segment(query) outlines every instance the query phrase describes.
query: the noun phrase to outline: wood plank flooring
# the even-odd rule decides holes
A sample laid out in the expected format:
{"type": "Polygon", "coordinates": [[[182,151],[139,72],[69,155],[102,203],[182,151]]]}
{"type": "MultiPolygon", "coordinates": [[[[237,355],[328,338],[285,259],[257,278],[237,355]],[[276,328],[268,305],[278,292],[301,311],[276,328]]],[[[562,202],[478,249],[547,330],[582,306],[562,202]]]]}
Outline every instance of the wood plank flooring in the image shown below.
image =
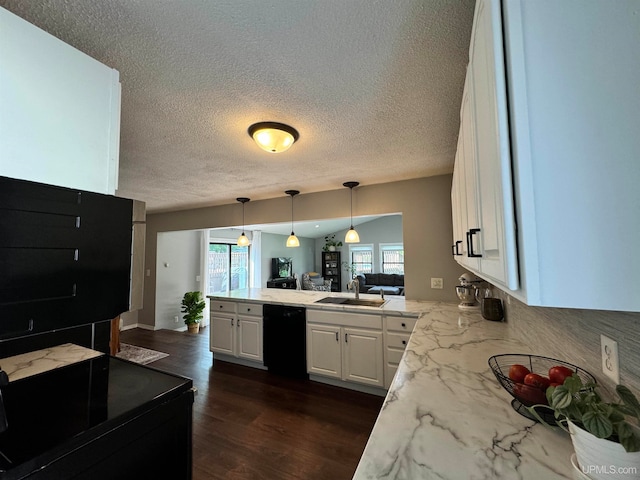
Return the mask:
{"type": "Polygon", "coordinates": [[[218,361],[212,366],[212,355],[209,351],[208,331],[205,327],[198,335],[166,330],[153,331],[134,329],[121,332],[120,341],[168,353],[167,357],[151,363],[151,367],[189,377],[198,389],[193,410],[193,479],[270,480],[351,480],[384,398],[304,380],[292,379],[271,374],[265,371],[218,361]]]}

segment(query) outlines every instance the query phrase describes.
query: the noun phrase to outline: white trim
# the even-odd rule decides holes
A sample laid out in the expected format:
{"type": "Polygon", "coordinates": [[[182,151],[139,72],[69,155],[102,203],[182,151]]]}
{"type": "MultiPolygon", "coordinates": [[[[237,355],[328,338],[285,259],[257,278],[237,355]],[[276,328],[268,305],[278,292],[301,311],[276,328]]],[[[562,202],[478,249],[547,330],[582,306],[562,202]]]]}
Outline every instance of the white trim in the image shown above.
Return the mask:
{"type": "Polygon", "coordinates": [[[387,389],[380,387],[375,387],[366,385],[362,385],[350,382],[343,381],[327,377],[316,375],[309,375],[309,380],[334,386],[353,390],[361,392],[375,395],[384,397],[387,393],[387,389]]]}

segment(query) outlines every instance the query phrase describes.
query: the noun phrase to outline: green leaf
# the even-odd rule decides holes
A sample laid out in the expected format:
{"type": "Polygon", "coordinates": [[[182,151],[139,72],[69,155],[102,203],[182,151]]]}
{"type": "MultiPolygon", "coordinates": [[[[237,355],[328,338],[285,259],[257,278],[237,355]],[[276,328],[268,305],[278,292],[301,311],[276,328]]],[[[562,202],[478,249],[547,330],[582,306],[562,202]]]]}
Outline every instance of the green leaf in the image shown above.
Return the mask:
{"type": "Polygon", "coordinates": [[[553,393],[557,387],[551,386],[546,389],[545,395],[547,399],[547,403],[550,405],[553,405],[552,401],[552,397],[553,393]]]}
{"type": "Polygon", "coordinates": [[[568,389],[571,394],[572,395],[576,394],[582,387],[582,382],[579,376],[574,373],[571,377],[567,377],[564,382],[562,386],[568,389]]]}
{"type": "Polygon", "coordinates": [[[573,398],[571,393],[569,389],[566,385],[561,385],[554,388],[551,394],[550,404],[553,408],[558,409],[563,409],[568,407],[571,405],[573,398]]]}
{"type": "Polygon", "coordinates": [[[599,438],[609,438],[613,433],[613,425],[606,415],[599,411],[590,410],[584,413],[582,417],[582,423],[587,431],[599,438]]]}
{"type": "Polygon", "coordinates": [[[624,447],[627,452],[636,452],[640,451],[640,437],[637,431],[632,428],[628,423],[624,422],[620,422],[617,426],[617,433],[619,438],[620,444],[624,447]]]}
{"type": "Polygon", "coordinates": [[[617,385],[616,390],[617,394],[625,405],[635,412],[631,414],[637,418],[640,418],[640,403],[632,392],[626,386],[622,385],[617,385]]]}

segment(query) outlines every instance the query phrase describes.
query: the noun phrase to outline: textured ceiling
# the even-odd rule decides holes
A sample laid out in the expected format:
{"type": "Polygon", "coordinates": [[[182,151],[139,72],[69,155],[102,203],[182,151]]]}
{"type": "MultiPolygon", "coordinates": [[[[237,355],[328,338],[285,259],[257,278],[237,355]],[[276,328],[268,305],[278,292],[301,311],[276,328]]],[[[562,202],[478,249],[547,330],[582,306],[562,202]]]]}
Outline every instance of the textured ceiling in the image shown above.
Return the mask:
{"type": "Polygon", "coordinates": [[[0,5],[120,72],[122,105],[119,195],[144,200],[150,213],[231,203],[240,195],[256,200],[284,196],[285,189],[296,188],[302,193],[338,189],[344,181],[357,180],[366,185],[452,172],[459,122],[459,112],[475,0],[32,0],[0,0],[0,5]],[[300,139],[289,151],[275,155],[260,150],[246,132],[249,125],[258,121],[277,121],[293,125],[300,133],[300,139]]]}

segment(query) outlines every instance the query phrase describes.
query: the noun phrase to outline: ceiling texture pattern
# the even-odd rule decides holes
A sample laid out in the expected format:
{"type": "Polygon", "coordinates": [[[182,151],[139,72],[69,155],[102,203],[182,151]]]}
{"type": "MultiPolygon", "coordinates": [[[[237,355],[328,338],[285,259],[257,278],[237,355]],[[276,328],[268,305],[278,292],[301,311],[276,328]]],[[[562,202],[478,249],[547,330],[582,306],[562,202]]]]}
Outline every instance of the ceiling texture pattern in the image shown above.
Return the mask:
{"type": "Polygon", "coordinates": [[[284,196],[284,190],[294,188],[304,193],[340,189],[345,181],[356,180],[365,185],[443,174],[452,172],[459,124],[459,111],[475,0],[37,0],[0,0],[0,5],[121,73],[122,101],[119,195],[146,201],[149,213],[233,203],[238,195],[256,200],[284,196]],[[291,125],[300,132],[300,139],[291,149],[278,155],[262,151],[249,136],[246,129],[257,121],[276,121],[291,125]]]}

